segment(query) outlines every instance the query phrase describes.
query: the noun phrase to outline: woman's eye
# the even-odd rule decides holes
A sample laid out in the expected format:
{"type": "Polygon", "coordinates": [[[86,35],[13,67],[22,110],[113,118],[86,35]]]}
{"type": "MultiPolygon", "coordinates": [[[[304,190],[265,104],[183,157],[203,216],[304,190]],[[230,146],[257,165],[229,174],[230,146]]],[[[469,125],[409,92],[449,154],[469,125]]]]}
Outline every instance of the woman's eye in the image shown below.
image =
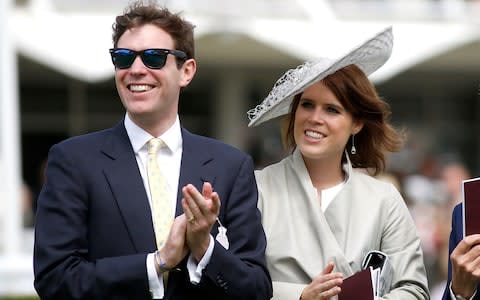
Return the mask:
{"type": "Polygon", "coordinates": [[[339,110],[334,107],[330,106],[331,107],[327,107],[327,111],[333,113],[339,113],[339,110]]]}
{"type": "Polygon", "coordinates": [[[312,108],[313,106],[314,105],[310,102],[306,101],[303,102],[302,101],[300,105],[304,108],[312,108]]]}

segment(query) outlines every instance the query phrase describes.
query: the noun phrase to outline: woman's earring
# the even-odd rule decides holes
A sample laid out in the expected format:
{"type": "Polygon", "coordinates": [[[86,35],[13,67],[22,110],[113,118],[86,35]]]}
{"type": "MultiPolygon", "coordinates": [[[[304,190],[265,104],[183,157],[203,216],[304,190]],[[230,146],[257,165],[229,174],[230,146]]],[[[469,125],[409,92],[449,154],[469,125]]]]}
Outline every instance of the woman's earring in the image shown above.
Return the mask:
{"type": "Polygon", "coordinates": [[[358,152],[357,151],[356,149],[354,140],[355,134],[352,134],[352,141],[351,154],[354,155],[358,152]]]}

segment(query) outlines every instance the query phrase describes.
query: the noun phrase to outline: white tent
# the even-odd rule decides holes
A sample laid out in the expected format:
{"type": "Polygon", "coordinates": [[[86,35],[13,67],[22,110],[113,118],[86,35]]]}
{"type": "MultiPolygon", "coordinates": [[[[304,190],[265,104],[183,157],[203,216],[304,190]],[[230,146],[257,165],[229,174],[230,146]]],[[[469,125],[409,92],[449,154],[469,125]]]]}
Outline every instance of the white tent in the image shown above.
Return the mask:
{"type": "MultiPolygon", "coordinates": [[[[480,39],[480,31],[476,24],[461,21],[439,22],[409,22],[341,21],[334,18],[331,14],[323,15],[310,15],[310,18],[298,19],[260,18],[256,17],[234,18],[229,19],[190,14],[185,15],[196,24],[196,34],[197,44],[202,44],[202,37],[215,33],[245,35],[268,46],[276,48],[300,60],[314,60],[319,57],[336,55],[354,43],[360,43],[366,37],[371,35],[392,24],[395,39],[392,57],[371,79],[384,81],[413,66],[440,54],[480,39]]],[[[14,31],[14,41],[19,53],[73,78],[88,82],[102,81],[113,76],[113,70],[108,52],[112,45],[111,38],[111,27],[115,14],[82,14],[78,13],[60,14],[51,11],[46,13],[34,13],[26,9],[13,11],[12,24],[14,31]]],[[[228,59],[234,61],[242,58],[245,49],[237,48],[223,54],[228,59]]],[[[202,48],[207,49],[197,55],[208,58],[209,53],[219,53],[207,50],[216,45],[210,42],[202,48]]],[[[312,4],[317,6],[324,1],[304,1],[300,1],[308,10],[312,4]]],[[[319,7],[307,11],[320,11],[319,7]]]]}

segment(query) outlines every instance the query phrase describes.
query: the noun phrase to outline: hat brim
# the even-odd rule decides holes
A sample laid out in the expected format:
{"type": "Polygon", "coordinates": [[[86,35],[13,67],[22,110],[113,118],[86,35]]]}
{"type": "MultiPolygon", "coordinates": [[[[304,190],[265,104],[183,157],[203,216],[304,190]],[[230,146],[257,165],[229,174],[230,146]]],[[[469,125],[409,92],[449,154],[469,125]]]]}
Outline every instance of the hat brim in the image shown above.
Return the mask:
{"type": "Polygon", "coordinates": [[[322,58],[314,62],[307,62],[294,69],[288,70],[274,85],[271,91],[261,104],[247,112],[250,120],[248,126],[252,127],[274,118],[287,114],[294,96],[301,93],[311,85],[347,66],[354,64],[358,66],[367,76],[371,74],[381,67],[389,58],[391,54],[393,46],[393,38],[392,27],[388,27],[382,31],[337,59],[322,58]]]}

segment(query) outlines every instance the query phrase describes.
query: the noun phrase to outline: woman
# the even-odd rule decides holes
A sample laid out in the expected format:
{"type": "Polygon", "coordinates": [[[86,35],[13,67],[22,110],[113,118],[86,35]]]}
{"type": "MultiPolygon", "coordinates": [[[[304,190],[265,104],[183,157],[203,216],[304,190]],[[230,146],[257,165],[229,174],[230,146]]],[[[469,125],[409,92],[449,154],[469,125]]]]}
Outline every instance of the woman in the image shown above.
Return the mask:
{"type": "Polygon", "coordinates": [[[256,172],[259,195],[259,206],[267,238],[267,261],[274,288],[274,299],[334,299],[341,291],[343,280],[361,270],[364,257],[372,250],[378,250],[386,254],[393,268],[393,276],[391,284],[381,299],[429,299],[423,256],[415,226],[403,199],[393,185],[371,177],[385,170],[385,153],[399,150],[403,142],[402,137],[389,123],[390,110],[387,104],[381,100],[367,77],[387,61],[390,55],[393,41],[390,27],[337,60],[323,59],[315,63],[306,63],[282,76],[262,104],[249,112],[251,127],[275,117],[288,113],[286,120],[285,141],[292,153],[281,161],[256,172]]]}

